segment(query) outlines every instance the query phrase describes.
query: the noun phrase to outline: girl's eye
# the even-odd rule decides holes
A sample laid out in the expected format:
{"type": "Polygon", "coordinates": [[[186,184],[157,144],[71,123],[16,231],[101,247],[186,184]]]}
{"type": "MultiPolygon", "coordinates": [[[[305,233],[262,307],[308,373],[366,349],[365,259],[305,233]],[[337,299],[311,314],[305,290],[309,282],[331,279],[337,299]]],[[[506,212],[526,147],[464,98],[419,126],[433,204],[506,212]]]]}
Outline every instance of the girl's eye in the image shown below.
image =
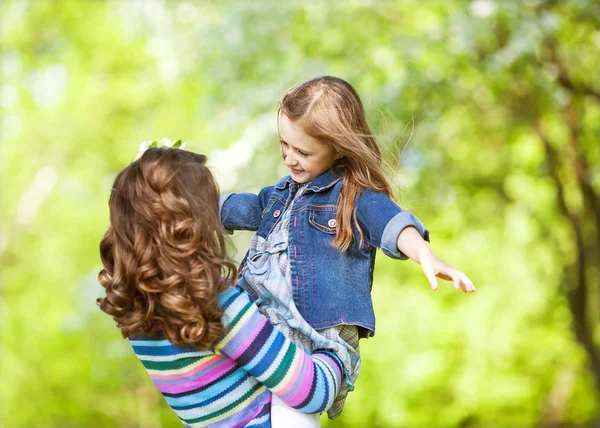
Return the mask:
{"type": "Polygon", "coordinates": [[[307,157],[309,155],[301,151],[298,151],[298,154],[303,157],[307,157]]]}
{"type": "Polygon", "coordinates": [[[282,145],[287,147],[288,145],[285,141],[281,140],[280,139],[280,144],[282,144],[282,145]]]}

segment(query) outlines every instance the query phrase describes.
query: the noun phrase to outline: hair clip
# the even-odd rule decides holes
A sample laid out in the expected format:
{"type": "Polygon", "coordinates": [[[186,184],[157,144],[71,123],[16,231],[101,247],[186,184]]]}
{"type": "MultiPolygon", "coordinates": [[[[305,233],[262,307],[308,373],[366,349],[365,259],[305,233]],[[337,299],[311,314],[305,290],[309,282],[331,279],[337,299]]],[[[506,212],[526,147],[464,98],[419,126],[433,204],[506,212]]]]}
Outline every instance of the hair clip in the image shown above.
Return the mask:
{"type": "Polygon", "coordinates": [[[183,140],[178,140],[175,142],[170,141],[168,138],[163,138],[158,141],[145,141],[140,144],[136,160],[140,158],[147,149],[154,148],[171,148],[184,149],[187,143],[181,141],[183,140]]]}

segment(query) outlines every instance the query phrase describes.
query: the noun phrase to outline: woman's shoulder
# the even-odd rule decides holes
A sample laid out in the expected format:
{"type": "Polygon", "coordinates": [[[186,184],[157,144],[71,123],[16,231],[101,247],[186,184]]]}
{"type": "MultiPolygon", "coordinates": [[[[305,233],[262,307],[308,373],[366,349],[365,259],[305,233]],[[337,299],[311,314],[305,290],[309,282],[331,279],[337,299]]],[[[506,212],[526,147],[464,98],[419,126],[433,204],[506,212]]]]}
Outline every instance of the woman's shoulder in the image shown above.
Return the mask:
{"type": "Polygon", "coordinates": [[[226,327],[231,320],[231,318],[236,316],[240,312],[247,311],[249,307],[253,302],[249,294],[237,286],[228,286],[217,296],[217,301],[223,313],[223,323],[226,327]]]}
{"type": "Polygon", "coordinates": [[[242,292],[237,286],[228,286],[222,291],[221,291],[217,298],[218,305],[223,309],[242,292]]]}

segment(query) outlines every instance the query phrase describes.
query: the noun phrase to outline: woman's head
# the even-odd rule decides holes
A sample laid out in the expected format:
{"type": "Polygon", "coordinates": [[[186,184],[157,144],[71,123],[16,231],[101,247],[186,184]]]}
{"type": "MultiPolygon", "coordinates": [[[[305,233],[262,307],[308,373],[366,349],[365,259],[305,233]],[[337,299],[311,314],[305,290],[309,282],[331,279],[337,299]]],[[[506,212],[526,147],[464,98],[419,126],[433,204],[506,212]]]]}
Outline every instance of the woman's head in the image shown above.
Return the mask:
{"type": "Polygon", "coordinates": [[[115,180],[109,202],[110,226],[100,244],[101,259],[104,267],[99,274],[99,281],[106,290],[106,298],[97,299],[101,309],[114,317],[125,338],[137,333],[154,334],[160,329],[172,343],[208,350],[224,333],[221,318],[222,313],[217,304],[217,296],[222,289],[233,282],[236,274],[235,265],[227,258],[224,234],[220,222],[218,204],[219,193],[215,180],[205,164],[205,156],[178,149],[153,148],[148,150],[137,160],[120,172],[115,180]]]}
{"type": "Polygon", "coordinates": [[[286,164],[291,170],[293,179],[300,182],[307,182],[334,166],[339,168],[345,178],[338,208],[338,229],[335,244],[343,250],[348,248],[352,239],[352,221],[363,239],[353,209],[356,196],[364,187],[385,193],[392,198],[392,190],[383,173],[381,153],[378,144],[367,123],[362,103],[355,89],[347,82],[339,78],[328,76],[320,76],[287,90],[280,101],[279,124],[282,155],[286,164]],[[310,171],[304,169],[304,164],[309,163],[312,155],[305,150],[323,154],[320,162],[310,171]]]}

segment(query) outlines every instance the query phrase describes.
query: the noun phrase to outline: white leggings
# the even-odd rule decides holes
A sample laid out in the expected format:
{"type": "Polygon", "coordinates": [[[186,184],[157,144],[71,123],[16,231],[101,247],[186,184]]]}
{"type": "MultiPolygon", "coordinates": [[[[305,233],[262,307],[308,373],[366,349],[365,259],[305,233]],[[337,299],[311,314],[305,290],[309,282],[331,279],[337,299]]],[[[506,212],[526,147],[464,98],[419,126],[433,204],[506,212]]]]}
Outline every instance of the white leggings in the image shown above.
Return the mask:
{"type": "Polygon", "coordinates": [[[309,414],[303,413],[298,410],[291,407],[286,404],[274,394],[272,395],[271,414],[271,428],[320,428],[320,414],[309,414]]]}

